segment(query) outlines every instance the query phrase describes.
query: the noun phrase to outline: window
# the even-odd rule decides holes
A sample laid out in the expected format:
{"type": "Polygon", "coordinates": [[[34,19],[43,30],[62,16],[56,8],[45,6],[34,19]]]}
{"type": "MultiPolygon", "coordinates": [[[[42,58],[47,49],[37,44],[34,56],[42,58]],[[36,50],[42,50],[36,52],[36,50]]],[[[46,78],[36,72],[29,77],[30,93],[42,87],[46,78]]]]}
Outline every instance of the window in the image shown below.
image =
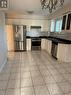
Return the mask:
{"type": "Polygon", "coordinates": [[[60,18],[61,19],[51,20],[51,30],[50,28],[51,32],[61,32],[62,24],[62,19],[60,18]]]}
{"type": "Polygon", "coordinates": [[[55,21],[53,20],[51,20],[51,27],[50,31],[53,32],[54,32],[55,28],[54,30],[55,26],[55,21]]]}
{"type": "Polygon", "coordinates": [[[55,27],[55,32],[61,32],[62,24],[62,19],[58,19],[60,20],[56,20],[55,27]]]}

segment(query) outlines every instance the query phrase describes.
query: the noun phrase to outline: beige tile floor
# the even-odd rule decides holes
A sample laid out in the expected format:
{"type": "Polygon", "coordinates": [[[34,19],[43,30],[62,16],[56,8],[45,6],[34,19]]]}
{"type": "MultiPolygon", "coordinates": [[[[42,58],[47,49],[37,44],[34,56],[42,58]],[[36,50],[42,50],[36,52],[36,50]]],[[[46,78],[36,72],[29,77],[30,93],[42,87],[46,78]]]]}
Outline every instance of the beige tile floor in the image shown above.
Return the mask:
{"type": "Polygon", "coordinates": [[[0,95],[71,95],[71,63],[63,63],[59,62],[51,57],[46,51],[34,51],[30,52],[15,52],[17,53],[12,52],[8,53],[8,60],[7,65],[6,63],[3,69],[0,73],[0,95]]]}

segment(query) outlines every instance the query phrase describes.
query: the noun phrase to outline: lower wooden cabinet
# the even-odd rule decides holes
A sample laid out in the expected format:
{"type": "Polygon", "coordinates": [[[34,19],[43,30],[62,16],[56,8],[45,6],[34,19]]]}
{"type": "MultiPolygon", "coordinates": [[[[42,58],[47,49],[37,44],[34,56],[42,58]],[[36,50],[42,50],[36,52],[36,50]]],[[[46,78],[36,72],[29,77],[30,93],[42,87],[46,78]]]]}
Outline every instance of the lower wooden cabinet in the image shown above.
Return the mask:
{"type": "Polygon", "coordinates": [[[52,42],[52,41],[47,39],[48,47],[47,46],[47,51],[50,55],[51,54],[52,42]]]}
{"type": "Polygon", "coordinates": [[[63,44],[59,43],[58,46],[57,57],[59,61],[66,62],[71,62],[71,45],[69,44],[63,44]]]}
{"type": "Polygon", "coordinates": [[[41,39],[41,50],[45,50],[46,48],[46,39],[41,39]]]}
{"type": "Polygon", "coordinates": [[[31,50],[31,39],[26,39],[26,49],[27,51],[31,50]]]}
{"type": "Polygon", "coordinates": [[[41,50],[46,50],[50,55],[51,53],[52,41],[47,39],[41,39],[41,50]]]}

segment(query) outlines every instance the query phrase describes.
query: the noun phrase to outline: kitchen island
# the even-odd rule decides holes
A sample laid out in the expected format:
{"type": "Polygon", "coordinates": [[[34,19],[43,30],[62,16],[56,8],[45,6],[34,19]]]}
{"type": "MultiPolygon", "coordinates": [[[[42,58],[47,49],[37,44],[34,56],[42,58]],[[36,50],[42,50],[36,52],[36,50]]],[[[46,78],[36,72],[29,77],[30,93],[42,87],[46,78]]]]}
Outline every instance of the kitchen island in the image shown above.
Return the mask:
{"type": "MultiPolygon", "coordinates": [[[[56,57],[59,61],[66,62],[71,62],[71,40],[69,38],[69,41],[67,37],[67,39],[60,37],[53,37],[51,36],[47,38],[53,42],[54,42],[58,44],[57,48],[57,52],[56,57]]],[[[55,49],[56,49],[56,48],[55,47],[55,49]]]]}

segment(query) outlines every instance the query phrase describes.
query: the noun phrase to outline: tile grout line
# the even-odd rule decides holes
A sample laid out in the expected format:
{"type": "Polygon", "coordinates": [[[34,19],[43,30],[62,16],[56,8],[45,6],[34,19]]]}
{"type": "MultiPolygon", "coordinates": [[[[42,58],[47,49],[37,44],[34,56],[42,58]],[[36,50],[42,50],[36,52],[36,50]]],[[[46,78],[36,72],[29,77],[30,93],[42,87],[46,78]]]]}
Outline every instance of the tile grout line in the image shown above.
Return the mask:
{"type": "MultiPolygon", "coordinates": [[[[60,82],[56,82],[56,81],[53,75],[52,74],[50,75],[54,78],[55,82],[62,92],[64,94],[62,90],[58,84],[60,82]]],[[[51,73],[50,70],[49,72],[51,73]]]]}
{"type": "MultiPolygon", "coordinates": [[[[10,81],[11,72],[10,70],[10,75],[8,80],[6,89],[5,90],[5,95],[6,95],[6,93],[9,81],[10,81]]],[[[12,63],[11,62],[11,64],[12,64],[12,63]]],[[[12,67],[11,68],[12,70],[12,67]]]]}
{"type": "MultiPolygon", "coordinates": [[[[66,94],[62,91],[61,87],[58,85],[58,83],[63,83],[63,82],[56,82],[56,80],[55,80],[54,76],[51,74],[53,77],[56,83],[62,92],[63,94],[66,94]]],[[[54,67],[59,73],[63,76],[62,73],[59,72],[56,67],[54,67]]],[[[68,82],[69,83],[67,80],[65,82],[68,82]]],[[[51,60],[49,60],[50,62],[51,60]]],[[[49,71],[50,73],[52,73],[49,71]]],[[[65,68],[63,67],[63,68],[65,68]]],[[[64,78],[64,77],[63,77],[64,78]]]]}
{"type": "MultiPolygon", "coordinates": [[[[39,69],[39,71],[43,79],[43,81],[45,82],[45,85],[46,85],[46,83],[45,80],[44,80],[43,75],[41,74],[40,69],[39,69]]],[[[50,95],[50,92],[47,86],[46,87],[48,91],[49,95],[50,95]]],[[[46,66],[45,64],[42,64],[46,66]]],[[[42,60],[44,62],[44,61],[42,60]]],[[[38,67],[39,68],[39,67],[38,67]]]]}
{"type": "MultiPolygon", "coordinates": [[[[31,76],[32,84],[33,89],[34,91],[34,95],[36,95],[34,86],[32,76],[31,76]]],[[[31,75],[31,71],[30,70],[30,75],[31,75]]]]}
{"type": "MultiPolygon", "coordinates": [[[[40,69],[39,69],[39,71],[42,77],[44,82],[45,82],[45,85],[48,91],[49,95],[50,95],[50,93],[46,85],[46,83],[43,77],[43,75],[41,74],[40,69]]],[[[39,68],[39,67],[38,67],[39,68]]]]}
{"type": "Polygon", "coordinates": [[[21,64],[23,63],[20,63],[20,95],[21,95],[21,64]]]}
{"type": "MultiPolygon", "coordinates": [[[[21,94],[21,62],[20,62],[20,94],[21,94]]],[[[58,83],[61,83],[61,82],[56,82],[56,80],[54,79],[55,80],[55,82],[61,90],[63,92],[60,86],[58,85],[58,83]]],[[[39,72],[41,73],[41,76],[42,76],[43,80],[45,81],[44,78],[39,68],[39,72]]],[[[8,81],[10,80],[10,76],[11,76],[11,71],[10,72],[9,78],[8,81]]],[[[34,88],[34,85],[33,85],[33,89],[34,89],[34,94],[37,94],[35,93],[35,88],[34,88]]],[[[32,79],[32,75],[31,75],[32,84],[33,84],[33,79],[32,79]]],[[[52,77],[54,78],[53,74],[49,71],[51,73],[52,77]]],[[[6,95],[6,91],[5,90],[7,90],[7,88],[4,90],[6,95]]],[[[46,66],[46,64],[42,64],[46,66]]],[[[36,64],[38,66],[38,68],[40,67],[36,64]]],[[[31,74],[31,71],[30,71],[30,74],[31,74]]],[[[7,83],[7,86],[9,82],[7,83]]],[[[64,95],[65,93],[62,94],[64,95]]],[[[40,54],[38,56],[40,56],[40,54]]],[[[42,58],[42,56],[40,58],[42,58]]],[[[37,54],[36,54],[37,57],[37,54]]],[[[28,59],[31,60],[31,59],[28,59]]],[[[45,62],[42,62],[45,63],[45,62]]],[[[68,81],[65,81],[68,82],[68,81]]],[[[64,83],[62,82],[62,83],[64,83]]],[[[27,57],[27,56],[26,56],[27,57]]],[[[35,58],[36,59],[36,58],[35,58]]],[[[48,60],[48,59],[47,60],[48,60]]],[[[49,59],[50,60],[50,59],[49,59]]],[[[36,61],[36,60],[35,60],[36,61]]],[[[44,61],[44,60],[43,60],[44,61]]],[[[28,61],[29,62],[29,61],[28,61]]],[[[30,61],[31,62],[31,61],[30,61]]],[[[38,62],[38,61],[37,61],[38,62]]],[[[51,61],[52,62],[52,61],[51,61]]],[[[13,64],[12,64],[13,65],[13,64]]],[[[52,65],[53,65],[53,64],[52,65]]],[[[48,69],[48,68],[47,68],[48,69]]],[[[59,72],[59,71],[58,71],[59,72]]],[[[46,83],[45,83],[46,84],[46,83]]],[[[47,86],[46,86],[47,87],[47,86]]],[[[47,88],[48,89],[48,88],[47,88]]],[[[48,90],[49,91],[49,90],[48,90]]],[[[70,93],[70,92],[69,92],[70,93]]]]}
{"type": "MultiPolygon", "coordinates": [[[[50,71],[49,71],[51,75],[51,77],[52,75],[54,79],[55,81],[55,82],[58,86],[62,92],[64,95],[64,93],[61,88],[57,83],[54,77],[51,73],[50,71]]],[[[54,68],[56,69],[55,66],[54,68]]],[[[50,63],[50,60],[49,61],[50,63]]],[[[47,69],[48,69],[48,68],[47,67],[47,69]]],[[[58,70],[58,72],[59,72],[59,71],[58,70]]],[[[48,87],[47,88],[48,90],[48,87]]],[[[49,93],[50,93],[50,92],[49,91],[49,93]]]]}
{"type": "MultiPolygon", "coordinates": [[[[32,86],[34,91],[34,95],[36,95],[34,86],[32,77],[31,72],[30,70],[30,74],[32,82],[32,86]]],[[[29,55],[28,54],[28,56],[29,56],[29,55]]]]}
{"type": "MultiPolygon", "coordinates": [[[[62,74],[62,73],[59,72],[59,70],[57,70],[56,66],[55,68],[62,76],[65,80],[65,82],[68,82],[69,84],[68,80],[66,80],[62,74]]],[[[58,86],[58,83],[64,83],[62,82],[56,82],[58,86]]],[[[69,73],[63,73],[66,74],[71,74],[69,73]]],[[[64,66],[63,69],[65,69],[64,66]]],[[[70,82],[70,84],[71,84],[71,83],[70,82]]],[[[61,88],[60,87],[60,89],[61,89],[61,88]]]]}
{"type": "MultiPolygon", "coordinates": [[[[53,76],[49,70],[50,74],[51,74],[51,76],[53,76]]],[[[48,87],[46,85],[48,91],[49,91],[48,87]]],[[[61,90],[63,92],[62,89],[58,86],[61,90]]],[[[50,95],[50,92],[49,92],[49,95],[50,95]]],[[[44,64],[45,66],[47,65],[44,64]]],[[[43,79],[45,81],[44,78],[43,79]]],[[[56,84],[58,85],[57,83],[56,84]]],[[[48,70],[48,68],[47,69],[48,70]]],[[[40,71],[40,69],[39,70],[40,71]]],[[[41,73],[41,72],[40,72],[41,73]]],[[[42,75],[42,74],[41,74],[42,75]]],[[[43,77],[43,76],[42,76],[43,77]]],[[[54,78],[54,77],[53,77],[54,78]]],[[[54,79],[55,80],[55,79],[54,79]]],[[[56,81],[55,82],[56,82],[56,81]]],[[[46,83],[45,83],[46,84],[46,83]]],[[[64,94],[64,93],[63,94],[64,94]]]]}

